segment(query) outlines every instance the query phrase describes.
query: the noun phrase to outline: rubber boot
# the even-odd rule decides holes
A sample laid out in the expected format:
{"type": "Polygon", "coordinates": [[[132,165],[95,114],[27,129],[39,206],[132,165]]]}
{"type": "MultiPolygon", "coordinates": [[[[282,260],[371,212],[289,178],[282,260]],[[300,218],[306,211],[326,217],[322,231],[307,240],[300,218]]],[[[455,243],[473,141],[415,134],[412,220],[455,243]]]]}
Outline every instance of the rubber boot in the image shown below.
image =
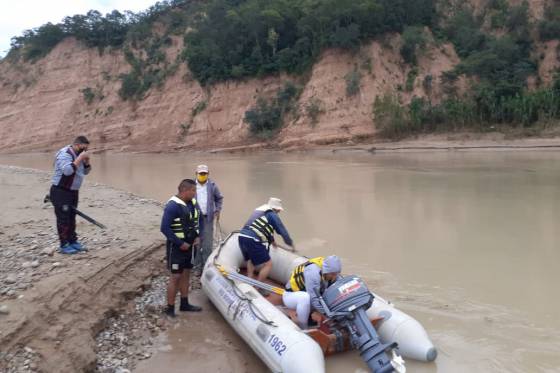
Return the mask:
{"type": "Polygon", "coordinates": [[[169,317],[174,318],[176,317],[175,310],[175,306],[173,305],[168,305],[166,309],[164,310],[164,314],[169,317]]]}
{"type": "Polygon", "coordinates": [[[184,298],[181,298],[180,311],[187,312],[198,312],[202,311],[202,308],[201,307],[189,304],[188,299],[188,297],[184,298]]]}

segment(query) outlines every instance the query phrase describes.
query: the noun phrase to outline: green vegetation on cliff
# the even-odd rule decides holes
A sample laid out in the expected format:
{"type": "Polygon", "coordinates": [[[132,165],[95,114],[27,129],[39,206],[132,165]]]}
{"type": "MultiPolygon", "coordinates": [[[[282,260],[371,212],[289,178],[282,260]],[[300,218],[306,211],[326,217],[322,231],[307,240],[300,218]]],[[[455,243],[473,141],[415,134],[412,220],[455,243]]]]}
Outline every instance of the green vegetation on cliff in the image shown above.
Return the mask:
{"type": "MultiPolygon", "coordinates": [[[[546,87],[539,83],[535,43],[558,39],[560,35],[560,10],[552,5],[545,10],[543,19],[531,21],[527,1],[511,5],[507,0],[490,0],[484,8],[475,13],[466,3],[450,0],[170,0],[157,3],[145,12],[137,13],[115,11],[104,16],[95,11],[66,18],[59,24],[46,24],[12,39],[12,47],[6,59],[34,62],[43,57],[64,38],[73,37],[102,53],[106,48],[121,49],[132,69],[119,77],[122,83],[119,93],[123,100],[141,100],[149,89],[162,86],[168,76],[174,74],[180,63],[186,63],[193,77],[203,86],[222,81],[282,73],[301,74],[309,70],[324,49],[332,47],[356,53],[364,42],[377,38],[381,41],[387,33],[401,33],[403,38],[399,50],[408,71],[406,82],[398,82],[401,92],[390,92],[376,100],[373,110],[377,126],[388,136],[398,137],[411,134],[462,129],[484,130],[497,124],[528,127],[538,122],[557,120],[559,115],[559,83],[546,87]],[[424,76],[421,86],[429,98],[410,97],[419,74],[418,57],[429,43],[451,42],[461,60],[453,69],[442,74],[444,95],[435,103],[430,101],[432,86],[440,77],[424,76]],[[183,50],[175,61],[167,61],[165,51],[171,44],[171,35],[183,36],[185,42],[183,50]],[[457,95],[457,82],[462,76],[469,85],[467,91],[457,95]],[[528,90],[528,78],[534,79],[536,89],[528,90]],[[408,95],[410,103],[404,106],[399,95],[408,95]]],[[[267,137],[277,132],[287,111],[279,98],[260,97],[256,106],[248,111],[245,117],[253,133],[267,137]]],[[[357,69],[345,76],[348,97],[360,92],[360,73],[357,69]]],[[[319,114],[318,105],[312,105],[309,114],[315,123],[319,114]]],[[[89,102],[94,101],[89,92],[84,92],[84,99],[89,102]]]]}
{"type": "Polygon", "coordinates": [[[408,25],[432,25],[435,15],[434,1],[430,0],[251,0],[242,1],[213,0],[208,5],[203,16],[193,25],[193,30],[186,35],[184,55],[195,78],[204,84],[223,80],[262,75],[283,71],[298,73],[308,69],[316,60],[320,52],[326,48],[358,49],[362,41],[389,32],[400,32],[408,25]]]}

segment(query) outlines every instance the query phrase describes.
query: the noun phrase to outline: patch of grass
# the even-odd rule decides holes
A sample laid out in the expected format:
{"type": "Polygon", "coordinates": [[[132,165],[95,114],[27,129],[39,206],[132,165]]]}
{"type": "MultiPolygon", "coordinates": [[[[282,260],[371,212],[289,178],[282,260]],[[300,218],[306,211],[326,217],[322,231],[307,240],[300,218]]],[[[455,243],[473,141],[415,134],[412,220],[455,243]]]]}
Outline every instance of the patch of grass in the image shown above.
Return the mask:
{"type": "Polygon", "coordinates": [[[313,126],[317,124],[319,116],[324,112],[323,103],[320,99],[316,98],[312,98],[307,104],[305,107],[305,111],[307,115],[311,120],[311,123],[313,126]]]}
{"type": "Polygon", "coordinates": [[[292,82],[287,81],[277,92],[276,97],[269,99],[262,97],[258,97],[257,101],[255,106],[248,110],[245,114],[244,120],[249,124],[251,133],[256,136],[263,139],[269,139],[275,136],[278,131],[282,126],[284,118],[288,113],[297,111],[294,103],[301,92],[301,88],[292,82]]]}
{"type": "Polygon", "coordinates": [[[360,72],[355,68],[352,71],[345,75],[344,80],[345,78],[346,84],[346,95],[349,97],[356,95],[360,90],[361,80],[362,76],[360,72]]]}
{"type": "Polygon", "coordinates": [[[429,95],[430,95],[432,91],[433,77],[431,74],[429,74],[424,77],[422,85],[425,92],[429,95]]]}
{"type": "MultiPolygon", "coordinates": [[[[531,128],[538,132],[541,125],[546,124],[548,128],[560,125],[560,78],[556,78],[551,87],[541,89],[534,91],[525,91],[521,94],[510,98],[495,100],[492,105],[488,106],[488,100],[480,100],[476,97],[460,99],[456,98],[448,98],[437,104],[433,104],[428,100],[422,98],[414,97],[409,105],[401,105],[397,97],[389,95],[376,98],[373,107],[374,121],[381,135],[390,138],[396,139],[421,133],[446,132],[468,129],[474,131],[487,132],[500,128],[502,132],[506,129],[527,129],[524,133],[531,133],[531,128]]],[[[491,89],[480,94],[488,95],[491,89]]]]}
{"type": "Polygon", "coordinates": [[[203,100],[198,102],[197,103],[192,110],[191,114],[193,118],[206,109],[208,103],[207,100],[203,100]]]}
{"type": "Polygon", "coordinates": [[[413,90],[415,81],[418,74],[418,70],[417,67],[413,67],[408,73],[407,75],[407,79],[405,85],[405,89],[407,92],[411,92],[413,90]]]}
{"type": "Polygon", "coordinates": [[[417,65],[417,50],[424,47],[426,43],[426,38],[424,34],[424,28],[416,26],[411,26],[405,28],[402,35],[403,43],[401,47],[400,52],[402,57],[405,62],[413,65],[417,65]]]}
{"type": "Polygon", "coordinates": [[[89,105],[94,101],[96,95],[95,94],[94,90],[90,87],[87,87],[79,91],[83,94],[84,101],[89,105]]]}
{"type": "Polygon", "coordinates": [[[179,124],[180,130],[180,135],[183,139],[186,136],[192,124],[192,122],[183,122],[179,124]]]}

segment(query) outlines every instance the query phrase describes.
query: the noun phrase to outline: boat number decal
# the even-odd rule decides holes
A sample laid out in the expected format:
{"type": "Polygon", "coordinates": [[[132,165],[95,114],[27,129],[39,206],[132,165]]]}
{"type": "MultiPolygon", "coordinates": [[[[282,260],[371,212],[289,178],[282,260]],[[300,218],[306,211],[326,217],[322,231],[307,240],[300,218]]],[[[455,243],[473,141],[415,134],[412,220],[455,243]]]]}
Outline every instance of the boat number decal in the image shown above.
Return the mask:
{"type": "Polygon", "coordinates": [[[274,334],[272,334],[269,339],[268,342],[271,347],[281,356],[286,349],[287,348],[285,344],[274,334]]]}

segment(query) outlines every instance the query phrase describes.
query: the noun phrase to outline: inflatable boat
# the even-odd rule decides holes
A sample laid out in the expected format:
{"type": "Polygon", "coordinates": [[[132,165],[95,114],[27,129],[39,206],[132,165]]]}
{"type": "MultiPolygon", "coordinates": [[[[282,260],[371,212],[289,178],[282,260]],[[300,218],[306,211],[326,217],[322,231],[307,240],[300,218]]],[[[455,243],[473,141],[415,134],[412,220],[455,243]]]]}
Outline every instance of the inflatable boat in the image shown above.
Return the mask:
{"type": "MultiPolygon", "coordinates": [[[[234,233],[228,236],[210,256],[205,265],[201,280],[203,290],[225,319],[263,361],[272,372],[299,373],[325,373],[325,356],[353,348],[344,333],[313,329],[303,330],[290,318],[290,312],[281,305],[281,300],[270,296],[265,297],[252,286],[242,281],[236,281],[224,275],[224,269],[229,272],[241,272],[245,263],[238,245],[238,234],[234,233]]],[[[437,356],[437,351],[421,324],[380,297],[374,294],[373,301],[366,313],[373,324],[381,342],[385,344],[397,344],[396,351],[404,358],[426,361],[433,361],[437,356]]],[[[294,268],[308,260],[304,257],[278,248],[271,248],[270,253],[274,265],[268,279],[281,286],[288,281],[294,268]]]]}

